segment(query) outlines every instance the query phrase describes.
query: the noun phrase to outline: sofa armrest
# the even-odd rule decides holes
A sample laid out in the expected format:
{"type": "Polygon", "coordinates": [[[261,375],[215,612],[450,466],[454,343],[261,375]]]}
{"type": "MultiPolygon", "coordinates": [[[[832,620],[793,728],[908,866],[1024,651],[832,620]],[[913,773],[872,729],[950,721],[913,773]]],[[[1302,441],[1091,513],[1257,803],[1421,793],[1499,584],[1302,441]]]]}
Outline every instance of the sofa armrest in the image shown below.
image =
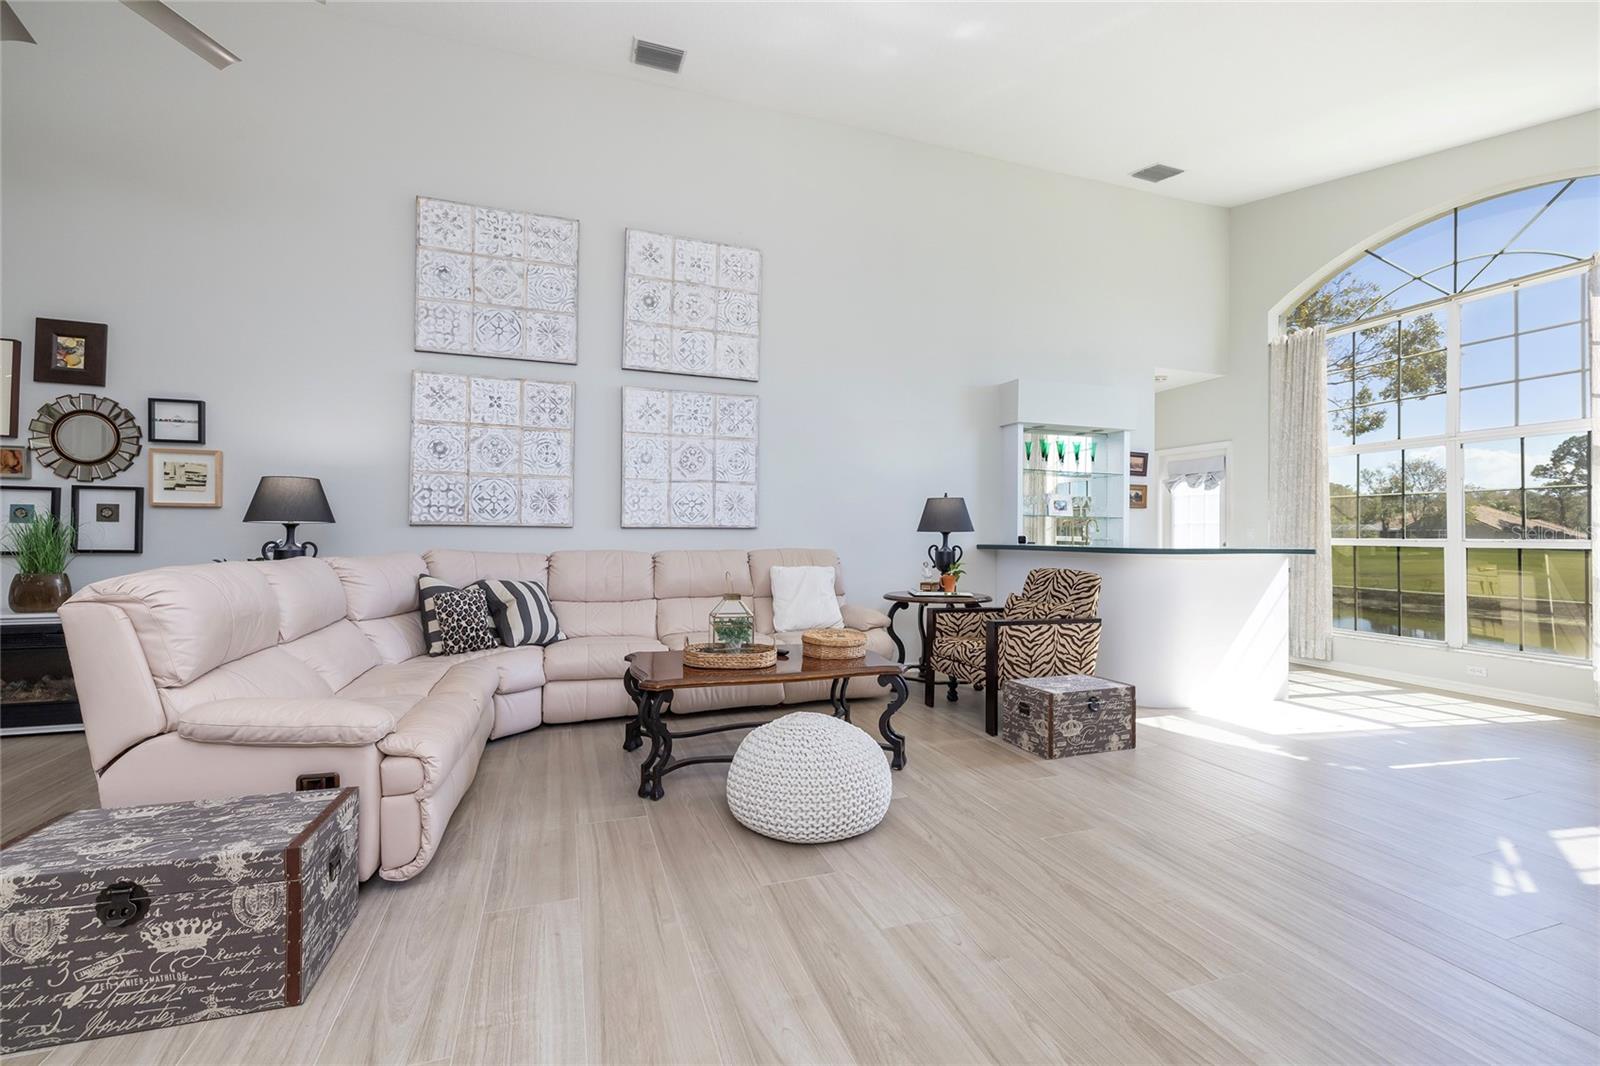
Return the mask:
{"type": "Polygon", "coordinates": [[[387,711],[375,705],[334,697],[292,698],[272,697],[231,698],[198,705],[179,714],[176,732],[182,737],[197,742],[240,745],[307,746],[358,746],[374,744],[394,730],[394,717],[387,711]]]}
{"type": "Polygon", "coordinates": [[[1000,608],[994,607],[952,607],[935,607],[928,611],[928,629],[931,642],[935,642],[941,637],[983,637],[987,623],[999,615],[1000,608]]]}
{"type": "Polygon", "coordinates": [[[841,605],[841,613],[844,625],[849,628],[864,631],[876,629],[887,629],[890,625],[890,618],[884,613],[872,608],[849,604],[841,605]]]}

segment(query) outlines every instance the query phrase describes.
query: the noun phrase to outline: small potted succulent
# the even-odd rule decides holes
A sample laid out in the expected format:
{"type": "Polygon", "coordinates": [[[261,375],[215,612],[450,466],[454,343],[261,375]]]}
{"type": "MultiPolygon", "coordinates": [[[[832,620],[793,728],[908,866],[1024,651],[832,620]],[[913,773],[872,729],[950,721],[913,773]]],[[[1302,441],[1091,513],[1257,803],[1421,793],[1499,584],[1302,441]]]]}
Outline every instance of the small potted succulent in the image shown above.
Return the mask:
{"type": "Polygon", "coordinates": [[[956,561],[950,567],[940,578],[941,589],[948,594],[952,594],[956,591],[956,587],[960,577],[964,575],[964,567],[960,561],[956,561]]]}
{"type": "Polygon", "coordinates": [[[73,592],[65,571],[74,556],[76,533],[73,527],[56,515],[36,515],[30,522],[8,525],[0,539],[5,551],[13,555],[16,572],[9,586],[8,601],[10,609],[16,613],[46,613],[55,611],[73,592]]]}

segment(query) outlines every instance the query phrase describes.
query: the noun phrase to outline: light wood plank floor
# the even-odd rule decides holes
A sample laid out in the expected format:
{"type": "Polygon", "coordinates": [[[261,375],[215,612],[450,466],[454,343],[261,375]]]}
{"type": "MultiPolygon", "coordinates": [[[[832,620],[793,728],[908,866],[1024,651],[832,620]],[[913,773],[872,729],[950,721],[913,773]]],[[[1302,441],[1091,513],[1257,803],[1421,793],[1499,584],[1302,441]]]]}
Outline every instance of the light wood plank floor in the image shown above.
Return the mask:
{"type": "MultiPolygon", "coordinates": [[[[409,884],[368,883],[357,922],[306,1006],[16,1056],[15,1062],[621,1062],[800,1061],[1182,1063],[1292,1062],[1593,1063],[1600,1057],[1598,722],[1310,671],[1297,673],[1289,702],[1216,717],[1143,711],[1137,750],[1045,763],[982,736],[977,698],[902,713],[910,757],[885,824],[863,838],[816,848],[786,846],[747,833],[726,813],[720,768],[693,768],[668,777],[668,798],[654,805],[634,797],[636,757],[622,752],[620,723],[554,727],[493,743],[431,869],[409,884]]],[[[11,739],[0,746],[0,821],[7,836],[56,812],[95,802],[81,737],[11,739]]],[[[736,736],[693,741],[703,748],[735,743],[736,736]]]]}

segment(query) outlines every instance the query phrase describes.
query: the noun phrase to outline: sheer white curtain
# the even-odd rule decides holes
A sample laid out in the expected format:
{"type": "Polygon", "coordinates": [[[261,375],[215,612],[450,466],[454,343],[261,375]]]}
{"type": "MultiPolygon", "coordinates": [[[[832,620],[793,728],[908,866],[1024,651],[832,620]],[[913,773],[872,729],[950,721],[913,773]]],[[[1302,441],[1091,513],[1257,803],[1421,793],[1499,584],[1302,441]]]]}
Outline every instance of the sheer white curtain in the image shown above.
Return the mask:
{"type": "Polygon", "coordinates": [[[1270,537],[1273,546],[1315,548],[1317,555],[1289,557],[1289,655],[1314,661],[1330,659],[1331,621],[1331,534],[1329,514],[1326,412],[1326,330],[1321,326],[1276,339],[1269,346],[1269,477],[1270,537]]]}

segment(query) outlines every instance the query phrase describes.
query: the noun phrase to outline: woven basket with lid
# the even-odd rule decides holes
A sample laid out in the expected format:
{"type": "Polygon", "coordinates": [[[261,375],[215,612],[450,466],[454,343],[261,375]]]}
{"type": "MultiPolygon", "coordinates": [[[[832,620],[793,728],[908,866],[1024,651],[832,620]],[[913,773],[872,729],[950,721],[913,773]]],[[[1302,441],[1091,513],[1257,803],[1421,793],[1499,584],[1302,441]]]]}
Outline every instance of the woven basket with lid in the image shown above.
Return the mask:
{"type": "Polygon", "coordinates": [[[863,657],[866,653],[866,635],[858,630],[846,628],[823,628],[807,630],[801,636],[804,655],[809,658],[824,659],[853,659],[863,657]]]}

